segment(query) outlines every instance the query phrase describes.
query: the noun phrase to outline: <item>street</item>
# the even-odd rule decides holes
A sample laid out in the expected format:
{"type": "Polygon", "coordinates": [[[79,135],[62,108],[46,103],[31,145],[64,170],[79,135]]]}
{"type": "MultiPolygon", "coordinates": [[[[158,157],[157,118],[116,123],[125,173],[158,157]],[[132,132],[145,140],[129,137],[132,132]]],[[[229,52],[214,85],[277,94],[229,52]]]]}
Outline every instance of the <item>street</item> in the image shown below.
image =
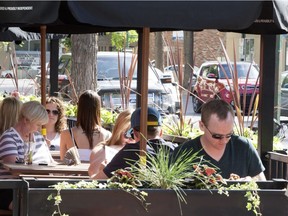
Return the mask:
{"type": "MultiPolygon", "coordinates": [[[[31,95],[31,94],[35,95],[36,90],[36,86],[34,80],[30,79],[18,79],[18,90],[21,95],[31,95]]],[[[15,80],[10,78],[0,78],[0,94],[4,94],[5,92],[10,93],[15,90],[17,90],[16,83],[15,85],[15,80]]]]}

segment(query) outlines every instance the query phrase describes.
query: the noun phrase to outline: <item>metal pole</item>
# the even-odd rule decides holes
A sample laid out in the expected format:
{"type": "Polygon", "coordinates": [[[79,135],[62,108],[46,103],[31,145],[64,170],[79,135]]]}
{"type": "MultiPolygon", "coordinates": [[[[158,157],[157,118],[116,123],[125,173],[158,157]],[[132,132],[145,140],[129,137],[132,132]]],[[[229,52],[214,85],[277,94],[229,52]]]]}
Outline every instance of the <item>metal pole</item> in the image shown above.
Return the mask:
{"type": "Polygon", "coordinates": [[[46,42],[46,26],[42,26],[40,27],[41,37],[41,101],[42,105],[45,105],[46,99],[46,42]]]}
{"type": "MultiPolygon", "coordinates": [[[[46,104],[46,42],[46,26],[42,26],[40,27],[41,37],[41,103],[44,107],[46,104]]],[[[44,137],[45,139],[46,135],[46,129],[44,125],[42,127],[42,134],[44,137]]]]}

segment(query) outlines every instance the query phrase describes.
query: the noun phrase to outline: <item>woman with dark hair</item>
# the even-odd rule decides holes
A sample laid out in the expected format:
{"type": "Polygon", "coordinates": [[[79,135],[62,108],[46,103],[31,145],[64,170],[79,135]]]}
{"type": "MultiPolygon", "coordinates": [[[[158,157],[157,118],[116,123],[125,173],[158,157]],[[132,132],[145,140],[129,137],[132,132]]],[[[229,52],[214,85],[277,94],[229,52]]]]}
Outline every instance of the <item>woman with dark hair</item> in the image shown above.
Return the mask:
{"type": "Polygon", "coordinates": [[[116,153],[125,146],[125,145],[135,141],[130,137],[126,137],[126,133],[131,127],[130,123],[131,115],[131,111],[127,109],[127,110],[122,111],[117,117],[115,124],[112,131],[112,136],[106,141],[100,143],[96,146],[93,149],[90,156],[90,165],[88,171],[89,176],[92,178],[98,174],[99,170],[103,169],[105,166],[105,164],[109,163],[116,153]]]}
{"type": "Polygon", "coordinates": [[[52,150],[60,150],[60,137],[61,133],[65,128],[66,130],[67,121],[65,117],[65,110],[62,101],[55,97],[48,97],[46,100],[46,110],[48,114],[49,120],[48,122],[45,126],[47,132],[46,133],[46,141],[51,151],[52,150]]]}
{"type": "Polygon", "coordinates": [[[80,160],[83,161],[89,162],[89,158],[92,150],[94,146],[103,141],[108,140],[111,136],[111,132],[105,129],[101,125],[101,116],[100,118],[101,102],[100,97],[95,91],[89,90],[85,90],[81,95],[78,102],[76,126],[70,129],[65,130],[61,133],[60,144],[60,157],[63,161],[66,152],[72,147],[76,146],[78,150],[80,156],[80,160]]]}

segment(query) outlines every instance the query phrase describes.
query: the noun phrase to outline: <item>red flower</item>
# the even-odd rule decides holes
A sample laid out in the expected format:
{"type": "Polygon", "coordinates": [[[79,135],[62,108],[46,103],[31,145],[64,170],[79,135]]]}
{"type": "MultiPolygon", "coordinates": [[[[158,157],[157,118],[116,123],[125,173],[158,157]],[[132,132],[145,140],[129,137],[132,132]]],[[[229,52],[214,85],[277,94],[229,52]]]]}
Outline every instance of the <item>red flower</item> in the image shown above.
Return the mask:
{"type": "Polygon", "coordinates": [[[205,170],[205,171],[207,175],[208,176],[209,176],[216,173],[216,170],[215,169],[210,167],[206,167],[205,170]]]}

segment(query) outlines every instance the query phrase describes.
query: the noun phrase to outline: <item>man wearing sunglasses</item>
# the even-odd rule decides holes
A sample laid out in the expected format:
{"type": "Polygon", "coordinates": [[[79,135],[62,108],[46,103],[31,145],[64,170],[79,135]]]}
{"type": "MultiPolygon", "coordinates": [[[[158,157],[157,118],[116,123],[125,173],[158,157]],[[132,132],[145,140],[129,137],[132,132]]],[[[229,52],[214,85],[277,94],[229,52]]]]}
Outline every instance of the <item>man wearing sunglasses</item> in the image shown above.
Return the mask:
{"type": "MultiPolygon", "coordinates": [[[[140,136],[141,138],[140,129],[140,122],[141,108],[137,108],[132,114],[131,119],[131,128],[126,134],[126,136],[131,136],[137,143],[131,143],[124,146],[113,158],[110,163],[108,163],[104,169],[97,174],[94,178],[97,179],[106,179],[112,177],[112,172],[113,172],[119,169],[123,169],[130,166],[130,164],[139,160],[140,148],[140,136]]],[[[162,122],[160,113],[154,108],[148,106],[147,131],[147,137],[148,141],[147,146],[147,153],[152,154],[156,154],[161,146],[166,146],[172,152],[176,146],[170,142],[166,142],[161,138],[162,134],[162,130],[161,128],[162,122]]]]}
{"type": "Polygon", "coordinates": [[[204,134],[177,147],[173,153],[173,159],[183,151],[194,151],[191,153],[199,152],[198,156],[202,156],[205,160],[209,161],[214,165],[220,169],[219,171],[223,178],[228,179],[232,176],[238,175],[242,180],[249,180],[251,176],[256,180],[266,180],[265,176],[263,172],[265,169],[255,148],[247,138],[237,136],[233,134],[234,118],[235,115],[232,107],[228,103],[223,100],[214,99],[216,100],[211,100],[204,104],[201,111],[201,120],[199,124],[200,129],[204,132],[204,134]]]}

